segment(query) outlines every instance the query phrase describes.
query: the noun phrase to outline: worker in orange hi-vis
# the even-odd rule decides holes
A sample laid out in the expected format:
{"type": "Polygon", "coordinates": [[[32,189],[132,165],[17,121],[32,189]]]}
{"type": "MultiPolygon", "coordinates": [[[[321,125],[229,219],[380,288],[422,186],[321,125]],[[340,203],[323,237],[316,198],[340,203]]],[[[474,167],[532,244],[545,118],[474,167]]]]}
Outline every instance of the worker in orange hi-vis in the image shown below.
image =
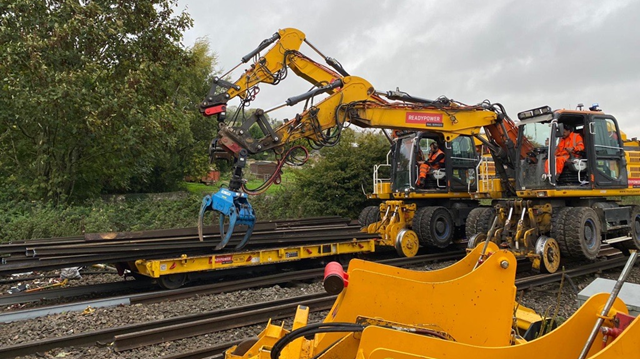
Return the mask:
{"type": "MultiPolygon", "coordinates": [[[[559,176],[562,172],[565,164],[568,159],[572,157],[576,158],[580,158],[579,151],[584,151],[583,137],[580,134],[573,132],[573,128],[566,124],[563,129],[563,135],[558,144],[555,152],[556,176],[559,176]]],[[[548,168],[548,159],[545,164],[545,172],[548,168]]]]}
{"type": "Polygon", "coordinates": [[[417,186],[420,187],[424,187],[426,183],[426,178],[430,170],[435,170],[443,168],[445,164],[445,154],[438,148],[438,144],[435,142],[430,143],[430,151],[427,160],[420,164],[418,181],[417,186]]]}

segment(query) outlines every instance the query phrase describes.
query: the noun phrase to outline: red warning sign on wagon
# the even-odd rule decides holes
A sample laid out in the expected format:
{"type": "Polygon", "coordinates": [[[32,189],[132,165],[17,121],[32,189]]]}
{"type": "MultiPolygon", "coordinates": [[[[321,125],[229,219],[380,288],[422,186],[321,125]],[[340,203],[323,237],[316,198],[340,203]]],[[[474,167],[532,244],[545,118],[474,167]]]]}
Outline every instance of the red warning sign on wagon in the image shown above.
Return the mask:
{"type": "Polygon", "coordinates": [[[228,264],[233,263],[233,256],[231,255],[223,255],[219,256],[215,256],[215,262],[219,264],[228,264]]]}

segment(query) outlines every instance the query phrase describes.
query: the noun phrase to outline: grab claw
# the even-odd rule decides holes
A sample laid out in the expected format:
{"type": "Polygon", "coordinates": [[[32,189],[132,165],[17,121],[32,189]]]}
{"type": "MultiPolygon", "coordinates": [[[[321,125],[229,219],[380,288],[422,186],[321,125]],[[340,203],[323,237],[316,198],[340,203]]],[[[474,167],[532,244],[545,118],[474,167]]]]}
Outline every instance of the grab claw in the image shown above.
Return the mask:
{"type": "Polygon", "coordinates": [[[253,231],[256,219],[254,210],[247,200],[247,194],[233,191],[222,187],[218,192],[213,195],[208,195],[203,198],[202,204],[199,215],[198,228],[199,241],[203,241],[204,214],[208,211],[217,211],[220,215],[220,232],[221,240],[214,250],[221,250],[227,245],[237,225],[247,225],[247,230],[243,238],[235,248],[238,250],[243,248],[247,243],[253,231]],[[228,217],[229,223],[226,233],[224,227],[225,217],[228,217]]]}

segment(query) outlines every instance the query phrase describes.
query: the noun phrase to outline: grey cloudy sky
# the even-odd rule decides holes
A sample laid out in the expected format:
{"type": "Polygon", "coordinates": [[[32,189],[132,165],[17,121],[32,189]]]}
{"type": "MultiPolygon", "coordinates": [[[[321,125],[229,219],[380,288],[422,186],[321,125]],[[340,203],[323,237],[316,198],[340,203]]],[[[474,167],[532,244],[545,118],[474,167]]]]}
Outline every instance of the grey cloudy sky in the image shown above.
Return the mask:
{"type": "MultiPolygon", "coordinates": [[[[308,1],[266,0],[258,1],[236,0],[179,0],[177,12],[184,9],[194,18],[194,27],[185,34],[184,44],[190,47],[197,38],[206,37],[218,57],[220,69],[226,71],[239,63],[241,58],[279,29],[291,27],[301,30],[310,42],[326,55],[336,58],[350,74],[366,78],[379,92],[396,88],[422,98],[436,98],[441,95],[473,105],[486,99],[503,104],[513,119],[518,111],[546,105],[555,108],[575,108],[578,103],[588,105],[598,102],[604,111],[615,116],[629,137],[640,137],[640,0],[586,0],[582,1],[548,0],[437,1],[405,0],[370,1],[362,0],[324,0],[308,1]]],[[[310,85],[290,74],[278,87],[262,85],[260,94],[252,106],[267,109],[283,103],[286,98],[307,91],[310,85]]],[[[291,118],[299,109],[288,108],[273,113],[272,118],[291,118]]],[[[315,53],[304,44],[300,50],[308,56],[315,53]]],[[[235,81],[246,66],[242,66],[231,75],[235,81]]],[[[318,56],[311,57],[322,63],[318,56]]]]}

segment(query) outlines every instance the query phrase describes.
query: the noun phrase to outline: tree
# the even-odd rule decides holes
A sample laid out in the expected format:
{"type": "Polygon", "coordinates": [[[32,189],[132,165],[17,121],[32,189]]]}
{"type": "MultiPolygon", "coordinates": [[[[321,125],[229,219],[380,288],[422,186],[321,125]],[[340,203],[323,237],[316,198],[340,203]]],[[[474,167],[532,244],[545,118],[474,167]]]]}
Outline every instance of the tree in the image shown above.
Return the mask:
{"type": "Polygon", "coordinates": [[[0,3],[0,149],[0,180],[5,186],[0,191],[33,199],[65,200],[90,197],[102,193],[157,190],[173,186],[188,170],[202,166],[206,147],[215,133],[213,121],[204,121],[194,107],[207,90],[207,81],[215,60],[208,52],[208,46],[202,41],[187,51],[180,43],[183,31],[193,24],[187,13],[173,14],[174,0],[135,1],[10,0],[0,3]],[[202,156],[192,156],[197,146],[202,156]]]}

